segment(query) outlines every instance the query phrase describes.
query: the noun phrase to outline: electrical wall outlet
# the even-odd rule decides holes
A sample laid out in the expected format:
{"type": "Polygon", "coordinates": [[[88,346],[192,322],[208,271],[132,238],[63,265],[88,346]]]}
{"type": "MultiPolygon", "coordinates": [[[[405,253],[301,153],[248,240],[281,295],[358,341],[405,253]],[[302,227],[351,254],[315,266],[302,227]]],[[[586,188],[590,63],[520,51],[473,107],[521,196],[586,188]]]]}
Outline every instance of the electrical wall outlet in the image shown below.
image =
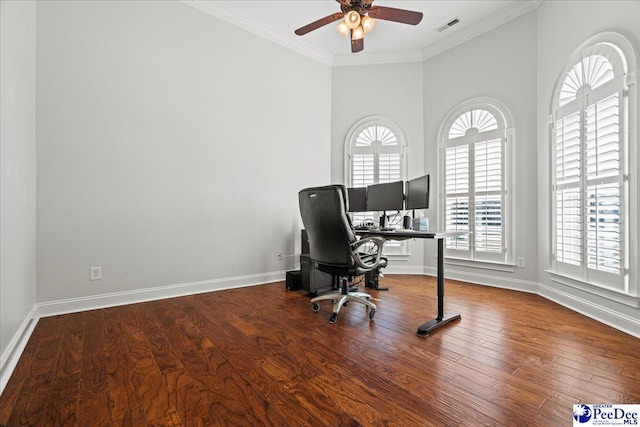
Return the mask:
{"type": "Polygon", "coordinates": [[[90,267],[90,280],[93,281],[97,280],[101,280],[101,267],[90,267]]]}
{"type": "Polygon", "coordinates": [[[518,257],[517,260],[516,266],[520,268],[524,268],[525,266],[525,258],[523,257],[518,257]]]}
{"type": "Polygon", "coordinates": [[[278,260],[282,261],[283,259],[283,253],[282,251],[278,251],[277,254],[277,256],[278,260]]]}

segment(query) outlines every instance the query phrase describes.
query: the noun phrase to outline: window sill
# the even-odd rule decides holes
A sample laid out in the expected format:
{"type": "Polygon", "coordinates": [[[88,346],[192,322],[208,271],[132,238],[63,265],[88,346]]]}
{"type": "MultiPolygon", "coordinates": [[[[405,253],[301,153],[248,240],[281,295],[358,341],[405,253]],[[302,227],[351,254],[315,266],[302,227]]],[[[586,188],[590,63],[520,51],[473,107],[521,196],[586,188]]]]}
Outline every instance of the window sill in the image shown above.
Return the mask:
{"type": "Polygon", "coordinates": [[[635,308],[640,308],[640,297],[631,295],[625,292],[616,289],[599,286],[581,280],[566,276],[550,270],[545,270],[545,272],[549,273],[552,281],[570,287],[601,297],[635,308]]]}
{"type": "Polygon", "coordinates": [[[498,262],[471,260],[461,258],[449,257],[445,257],[445,263],[449,265],[453,265],[497,271],[507,272],[514,273],[516,265],[511,263],[498,262]]]}

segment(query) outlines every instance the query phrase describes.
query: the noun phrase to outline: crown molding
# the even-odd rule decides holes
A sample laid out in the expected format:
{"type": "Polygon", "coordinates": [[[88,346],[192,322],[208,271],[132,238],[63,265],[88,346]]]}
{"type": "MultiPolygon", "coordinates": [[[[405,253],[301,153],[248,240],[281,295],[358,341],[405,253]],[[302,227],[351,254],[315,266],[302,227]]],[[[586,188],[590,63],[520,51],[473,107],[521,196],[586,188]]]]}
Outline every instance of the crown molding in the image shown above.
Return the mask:
{"type": "Polygon", "coordinates": [[[272,30],[255,21],[226,9],[215,2],[204,0],[179,0],[183,3],[215,17],[312,59],[330,67],[401,63],[419,62],[423,61],[470,40],[507,22],[537,9],[544,0],[528,0],[516,1],[509,7],[475,24],[463,29],[439,42],[433,44],[421,50],[393,52],[350,54],[333,55],[323,50],[311,47],[307,44],[290,38],[272,30]]]}
{"type": "Polygon", "coordinates": [[[423,62],[423,53],[419,50],[414,50],[412,51],[384,52],[378,53],[369,53],[365,52],[356,54],[345,54],[333,55],[333,67],[352,66],[382,64],[407,63],[414,62],[423,62]]]}
{"type": "Polygon", "coordinates": [[[222,7],[218,4],[214,2],[203,0],[180,0],[180,2],[195,8],[235,26],[239,27],[249,32],[264,38],[282,46],[326,65],[331,66],[333,61],[332,55],[322,50],[311,47],[304,43],[295,41],[262,25],[255,21],[247,18],[222,7]]]}
{"type": "Polygon", "coordinates": [[[544,0],[527,0],[514,2],[510,7],[503,9],[497,13],[480,21],[475,24],[463,29],[439,42],[433,44],[422,50],[422,60],[428,59],[481,35],[525,14],[537,9],[544,0]]]}

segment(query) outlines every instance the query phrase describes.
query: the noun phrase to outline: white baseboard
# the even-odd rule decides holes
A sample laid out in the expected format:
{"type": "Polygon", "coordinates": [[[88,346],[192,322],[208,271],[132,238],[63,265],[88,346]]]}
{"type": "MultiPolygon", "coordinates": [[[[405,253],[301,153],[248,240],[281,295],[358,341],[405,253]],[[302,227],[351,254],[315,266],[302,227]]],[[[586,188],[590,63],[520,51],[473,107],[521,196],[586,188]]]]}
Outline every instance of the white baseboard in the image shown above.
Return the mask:
{"type": "Polygon", "coordinates": [[[0,357],[0,396],[4,390],[34,329],[37,323],[37,306],[34,305],[23,321],[7,347],[0,357]]]}
{"type": "Polygon", "coordinates": [[[221,290],[265,284],[285,280],[286,271],[276,272],[186,283],[92,296],[45,302],[36,304],[24,320],[0,359],[0,396],[4,390],[35,327],[39,318],[84,311],[176,297],[221,290]]]}
{"type": "MultiPolygon", "coordinates": [[[[445,269],[447,278],[477,284],[508,289],[536,294],[595,320],[636,337],[640,339],[640,318],[630,316],[597,303],[583,299],[573,294],[565,292],[538,282],[527,281],[486,274],[470,273],[456,270],[449,267],[445,269]]],[[[437,269],[433,267],[425,267],[424,275],[437,276],[437,269]]]]}
{"type": "Polygon", "coordinates": [[[171,285],[120,292],[40,303],[37,305],[39,318],[75,312],[79,312],[97,309],[170,298],[208,292],[270,283],[285,280],[286,271],[276,272],[194,282],[171,285]]]}
{"type": "Polygon", "coordinates": [[[629,334],[640,339],[640,318],[631,316],[574,295],[543,284],[538,284],[539,289],[538,294],[541,296],[602,323],[629,334]]]}
{"type": "MultiPolygon", "coordinates": [[[[447,279],[457,280],[477,284],[501,288],[530,293],[538,293],[538,282],[529,281],[518,279],[475,272],[472,273],[458,270],[450,267],[445,267],[446,275],[447,279]]],[[[437,267],[424,267],[424,274],[432,276],[437,276],[437,267]]]]}

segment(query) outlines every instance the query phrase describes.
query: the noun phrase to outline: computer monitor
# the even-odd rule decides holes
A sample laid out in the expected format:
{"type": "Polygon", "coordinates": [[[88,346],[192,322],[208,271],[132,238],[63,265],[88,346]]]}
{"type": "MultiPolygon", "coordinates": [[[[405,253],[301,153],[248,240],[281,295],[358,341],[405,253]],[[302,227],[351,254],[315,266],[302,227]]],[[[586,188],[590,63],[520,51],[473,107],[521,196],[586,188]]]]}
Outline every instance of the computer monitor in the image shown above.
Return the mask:
{"type": "Polygon", "coordinates": [[[425,209],[429,208],[429,198],[430,178],[428,174],[423,176],[407,181],[406,190],[406,196],[405,209],[425,209]]]}
{"type": "Polygon", "coordinates": [[[358,187],[356,188],[347,188],[349,212],[367,212],[366,197],[367,187],[358,187]]]}
{"type": "Polygon", "coordinates": [[[404,185],[403,181],[371,185],[367,187],[367,211],[382,211],[401,210],[403,209],[404,189],[404,185]]]}

